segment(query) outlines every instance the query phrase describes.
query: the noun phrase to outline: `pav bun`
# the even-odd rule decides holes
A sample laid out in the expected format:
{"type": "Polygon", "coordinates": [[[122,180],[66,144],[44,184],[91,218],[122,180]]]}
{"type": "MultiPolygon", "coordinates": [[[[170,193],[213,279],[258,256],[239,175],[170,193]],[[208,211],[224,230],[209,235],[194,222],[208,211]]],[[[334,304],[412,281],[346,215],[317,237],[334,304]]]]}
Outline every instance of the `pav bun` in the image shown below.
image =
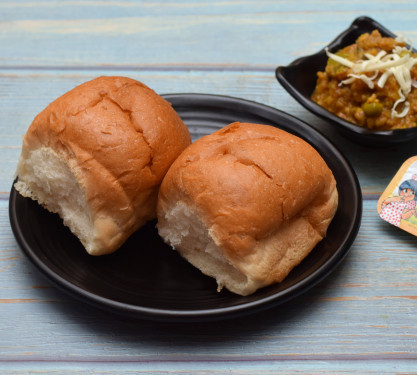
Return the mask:
{"type": "Polygon", "coordinates": [[[18,180],[14,187],[24,196],[36,200],[49,211],[59,214],[65,224],[80,240],[89,254],[98,255],[111,253],[118,249],[130,235],[147,221],[156,217],[156,205],[159,186],[167,170],[176,158],[192,141],[186,126],[168,102],[145,85],[133,79],[122,77],[99,77],[75,88],[58,98],[37,115],[24,136],[22,150],[17,169],[18,180]]]}
{"type": "Polygon", "coordinates": [[[157,226],[160,236],[186,259],[205,274],[216,279],[219,291],[223,286],[230,291],[240,295],[248,295],[265,286],[282,281],[294,267],[300,263],[326,234],[327,229],[337,209],[338,195],[333,174],[317,151],[304,140],[272,126],[244,123],[233,123],[196,141],[183,152],[171,166],[160,187],[157,210],[158,222],[157,226]]]}

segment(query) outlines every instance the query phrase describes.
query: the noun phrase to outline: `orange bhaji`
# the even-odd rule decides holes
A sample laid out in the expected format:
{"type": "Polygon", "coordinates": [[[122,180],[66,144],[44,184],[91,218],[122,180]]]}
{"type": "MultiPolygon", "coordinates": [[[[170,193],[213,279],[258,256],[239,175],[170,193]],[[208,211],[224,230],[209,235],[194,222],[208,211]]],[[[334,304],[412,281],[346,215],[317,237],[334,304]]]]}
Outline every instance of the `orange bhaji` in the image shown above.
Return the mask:
{"type": "Polygon", "coordinates": [[[402,40],[383,36],[375,29],[371,34],[367,33],[360,36],[355,43],[340,50],[334,54],[327,52],[329,58],[324,72],[319,72],[315,90],[312,95],[312,99],[320,105],[340,117],[357,125],[376,130],[398,129],[416,127],[417,121],[417,54],[413,54],[402,40]]]}

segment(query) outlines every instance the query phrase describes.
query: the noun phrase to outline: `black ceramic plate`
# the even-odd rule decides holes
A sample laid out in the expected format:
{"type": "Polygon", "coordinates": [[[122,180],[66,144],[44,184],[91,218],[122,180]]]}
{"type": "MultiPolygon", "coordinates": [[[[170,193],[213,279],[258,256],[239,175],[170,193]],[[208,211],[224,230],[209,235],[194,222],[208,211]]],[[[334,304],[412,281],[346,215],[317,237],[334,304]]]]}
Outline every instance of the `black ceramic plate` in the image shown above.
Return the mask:
{"type": "MultiPolygon", "coordinates": [[[[314,54],[297,59],[287,66],[279,66],[276,70],[276,77],[283,87],[304,107],[322,118],[331,122],[345,135],[357,141],[371,145],[378,145],[392,143],[397,143],[407,141],[417,137],[417,128],[382,131],[371,130],[359,126],[340,118],[311,100],[311,96],[314,90],[316,83],[318,71],[323,71],[326,65],[328,58],[323,47],[323,49],[314,54]]],[[[367,32],[371,32],[376,29],[380,31],[381,35],[395,38],[397,36],[391,32],[374,20],[368,17],[358,17],[351,25],[348,29],[343,32],[327,46],[332,53],[348,45],[353,44],[360,35],[367,32]]]]}
{"type": "Polygon", "coordinates": [[[131,237],[123,247],[113,254],[100,257],[89,256],[79,242],[62,223],[58,216],[48,212],[31,200],[23,197],[12,188],[9,208],[10,220],[14,234],[22,250],[49,280],[72,295],[84,301],[110,311],[136,317],[163,320],[206,320],[223,318],[246,314],[279,304],[304,292],[328,275],[346,254],[357,234],[360,224],[362,209],[361,191],[354,171],[341,153],[322,135],[301,121],[275,109],[256,103],[235,98],[198,94],[172,94],[165,96],[172,104],[189,128],[194,140],[234,121],[241,121],[274,125],[307,140],[319,151],[335,175],[340,197],[340,205],[326,237],[312,252],[282,283],[261,289],[251,296],[243,297],[224,291],[217,293],[215,280],[203,275],[162,242],[155,228],[155,222],[150,222],[131,237]]]}

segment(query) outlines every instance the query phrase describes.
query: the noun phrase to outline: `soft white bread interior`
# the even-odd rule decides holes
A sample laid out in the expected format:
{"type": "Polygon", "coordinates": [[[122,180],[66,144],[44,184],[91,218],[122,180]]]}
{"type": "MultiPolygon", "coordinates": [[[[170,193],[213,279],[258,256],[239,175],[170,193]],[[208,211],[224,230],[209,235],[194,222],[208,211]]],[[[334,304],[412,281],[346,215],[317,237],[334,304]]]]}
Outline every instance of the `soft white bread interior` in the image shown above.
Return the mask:
{"type": "Polygon", "coordinates": [[[157,210],[158,220],[157,226],[160,236],[186,259],[205,274],[217,279],[219,291],[224,285],[228,290],[241,295],[248,295],[265,286],[282,281],[296,265],[300,263],[326,234],[327,229],[337,210],[338,196],[334,176],[318,152],[306,142],[295,136],[272,126],[242,123],[233,123],[214,133],[201,138],[188,147],[171,166],[162,183],[159,193],[157,210]]]}
{"type": "Polygon", "coordinates": [[[32,198],[51,212],[58,213],[63,221],[80,240],[90,255],[101,255],[111,253],[118,249],[130,235],[147,221],[156,217],[156,205],[159,186],[167,170],[176,158],[192,141],[188,129],[169,103],[144,84],[126,77],[99,77],[75,88],[57,99],[36,116],[24,137],[21,154],[17,169],[18,180],[14,187],[24,196],[32,198]]]}

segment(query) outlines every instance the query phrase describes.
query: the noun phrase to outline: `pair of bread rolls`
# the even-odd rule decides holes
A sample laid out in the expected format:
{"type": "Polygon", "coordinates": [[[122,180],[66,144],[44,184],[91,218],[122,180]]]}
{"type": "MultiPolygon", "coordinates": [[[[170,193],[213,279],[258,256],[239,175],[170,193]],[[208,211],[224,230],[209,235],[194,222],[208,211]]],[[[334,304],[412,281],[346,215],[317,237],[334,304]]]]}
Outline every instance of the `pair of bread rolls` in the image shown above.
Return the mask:
{"type": "Polygon", "coordinates": [[[25,136],[17,170],[16,188],[22,195],[36,200],[47,209],[58,214],[91,255],[102,255],[116,251],[129,236],[147,221],[158,217],[157,228],[162,238],[202,272],[216,279],[220,290],[223,286],[236,294],[247,295],[266,285],[282,281],[295,266],[300,263],[324,236],[337,208],[338,199],[335,179],[323,159],[311,146],[299,138],[272,126],[240,123],[233,123],[192,143],[188,129],[168,102],[140,82],[125,77],[100,77],[75,88],[53,102],[34,119],[25,136]]]}

